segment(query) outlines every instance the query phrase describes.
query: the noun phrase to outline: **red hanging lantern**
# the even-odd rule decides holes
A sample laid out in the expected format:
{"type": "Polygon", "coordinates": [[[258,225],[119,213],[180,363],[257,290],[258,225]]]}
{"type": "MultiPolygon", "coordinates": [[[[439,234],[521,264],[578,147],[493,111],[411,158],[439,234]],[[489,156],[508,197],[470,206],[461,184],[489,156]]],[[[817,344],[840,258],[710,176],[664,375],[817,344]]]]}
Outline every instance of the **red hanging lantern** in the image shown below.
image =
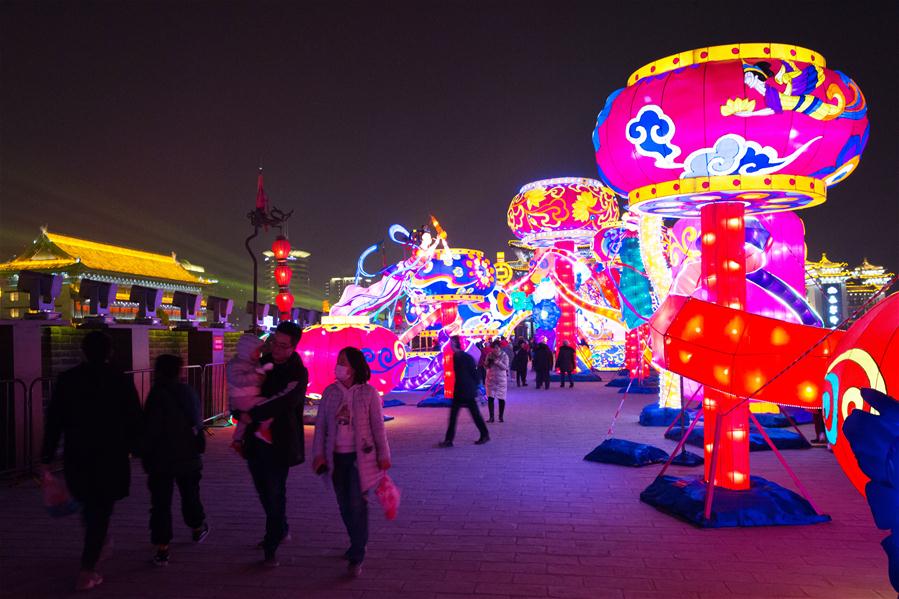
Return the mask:
{"type": "Polygon", "coordinates": [[[288,259],[291,249],[290,243],[287,238],[282,235],[279,235],[272,244],[272,251],[276,260],[280,261],[288,259]]]}
{"type": "Polygon", "coordinates": [[[288,291],[281,291],[276,297],[275,302],[281,314],[289,314],[294,302],[294,296],[288,291]]]}
{"type": "Polygon", "coordinates": [[[276,282],[279,287],[288,287],[292,276],[292,269],[287,265],[278,265],[274,270],[274,277],[276,282]]]}

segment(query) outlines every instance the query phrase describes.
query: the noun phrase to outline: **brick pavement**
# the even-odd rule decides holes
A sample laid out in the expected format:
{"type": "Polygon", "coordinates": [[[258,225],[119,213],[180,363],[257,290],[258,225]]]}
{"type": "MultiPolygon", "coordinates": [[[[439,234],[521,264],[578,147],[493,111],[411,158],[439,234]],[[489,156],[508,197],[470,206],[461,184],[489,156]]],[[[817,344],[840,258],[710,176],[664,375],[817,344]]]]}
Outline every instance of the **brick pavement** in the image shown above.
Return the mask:
{"type": "MultiPolygon", "coordinates": [[[[332,493],[303,465],[291,471],[288,514],[294,540],[279,551],[282,567],[268,572],[259,566],[260,551],[253,547],[262,535],[263,517],[243,462],[226,447],[230,432],[223,430],[210,440],[202,488],[212,532],[204,545],[191,545],[187,528],[178,527],[168,568],[151,566],[147,527],[148,496],[142,471],[135,467],[131,497],[118,504],[111,529],[116,545],[113,555],[101,568],[107,581],[92,594],[97,597],[230,597],[396,599],[528,598],[703,599],[726,597],[802,597],[856,599],[895,597],[886,579],[886,559],[878,543],[885,534],[875,529],[864,501],[842,475],[832,455],[821,449],[787,452],[788,459],[834,522],[815,526],[754,529],[698,530],[640,503],[637,497],[659,468],[632,469],[584,462],[581,458],[602,439],[621,396],[600,384],[577,384],[574,390],[511,390],[506,424],[491,425],[492,442],[474,447],[476,432],[467,415],[461,414],[456,448],[437,449],[448,417],[446,409],[416,409],[414,405],[387,409],[397,419],[387,424],[394,455],[393,475],[404,492],[399,519],[387,523],[376,504],[371,509],[371,540],[362,578],[348,581],[340,555],[348,544],[332,493]]],[[[51,597],[68,595],[76,573],[82,531],[75,517],[54,520],[45,515],[35,485],[0,486],[0,596],[51,597]]],[[[650,396],[629,396],[615,436],[650,442],[671,451],[675,443],[661,439],[662,430],[637,426],[637,414],[650,396]]],[[[789,480],[771,453],[753,453],[753,472],[790,486],[789,480]]]]}

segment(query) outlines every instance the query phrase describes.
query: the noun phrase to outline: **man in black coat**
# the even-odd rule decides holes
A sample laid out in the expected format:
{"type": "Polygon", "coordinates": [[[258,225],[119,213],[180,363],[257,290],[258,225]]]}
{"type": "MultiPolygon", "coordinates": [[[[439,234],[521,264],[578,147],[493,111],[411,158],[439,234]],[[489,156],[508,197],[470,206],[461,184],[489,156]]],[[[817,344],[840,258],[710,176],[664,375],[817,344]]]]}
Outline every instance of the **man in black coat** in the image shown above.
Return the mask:
{"type": "Polygon", "coordinates": [[[245,453],[254,484],[266,515],[266,533],[261,545],[264,553],[265,565],[271,567],[279,565],[275,554],[280,543],[288,537],[288,526],[286,518],[286,485],[289,468],[304,462],[304,442],[302,413],[308,381],[308,373],[295,349],[302,335],[302,329],[294,323],[287,321],[279,324],[274,334],[270,353],[261,358],[261,362],[274,364],[261,386],[261,395],[270,399],[239,415],[249,425],[245,435],[245,453]],[[254,434],[261,421],[273,419],[271,426],[272,442],[268,443],[254,434]]]}
{"type": "Polygon", "coordinates": [[[536,375],[536,386],[539,390],[542,385],[545,389],[549,389],[549,378],[553,363],[553,355],[551,350],[545,342],[541,341],[536,347],[534,351],[534,355],[532,364],[536,375]]]}
{"type": "Polygon", "coordinates": [[[109,523],[115,502],[129,495],[130,479],[129,452],[136,452],[141,426],[141,411],[139,398],[132,379],[108,363],[111,353],[111,342],[107,335],[99,331],[87,333],[82,342],[84,363],[62,373],[57,380],[47,412],[42,452],[43,476],[50,476],[49,466],[54,459],[61,437],[64,437],[64,460],[65,478],[70,494],[83,505],[83,518],[85,533],[80,572],[76,585],[76,590],[89,590],[101,584],[104,579],[95,569],[107,536],[109,523]]]}
{"type": "Polygon", "coordinates": [[[449,422],[444,441],[439,443],[439,447],[452,447],[453,443],[459,410],[464,407],[469,410],[481,436],[474,444],[484,444],[490,440],[489,433],[478,407],[476,399],[478,394],[479,379],[475,360],[471,355],[462,350],[460,337],[454,335],[450,340],[453,351],[454,387],[449,422]]]}
{"type": "Polygon", "coordinates": [[[567,340],[562,340],[562,344],[558,351],[556,361],[556,367],[560,373],[560,387],[564,387],[566,374],[569,382],[569,388],[573,388],[573,381],[572,374],[575,368],[576,356],[574,348],[569,345],[567,340]]]}
{"type": "Polygon", "coordinates": [[[144,406],[144,428],[141,455],[151,496],[151,513],[150,520],[151,542],[158,547],[152,563],[162,567],[169,563],[169,544],[173,536],[171,508],[174,486],[178,487],[181,498],[182,514],[185,524],[192,529],[193,542],[202,542],[209,531],[200,495],[200,483],[202,472],[202,454],[205,449],[205,433],[202,427],[198,397],[192,388],[179,380],[183,362],[179,356],[164,354],[156,359],[153,385],[144,406]]]}

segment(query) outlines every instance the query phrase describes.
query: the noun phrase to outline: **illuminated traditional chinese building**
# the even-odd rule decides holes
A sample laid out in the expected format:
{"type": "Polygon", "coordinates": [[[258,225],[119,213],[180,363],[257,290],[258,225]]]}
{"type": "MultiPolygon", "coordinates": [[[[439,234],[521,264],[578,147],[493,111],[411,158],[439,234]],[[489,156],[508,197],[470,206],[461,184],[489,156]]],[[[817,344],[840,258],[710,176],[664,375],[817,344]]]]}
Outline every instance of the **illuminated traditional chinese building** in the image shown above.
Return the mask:
{"type": "Polygon", "coordinates": [[[80,298],[78,292],[82,278],[118,284],[116,299],[110,306],[110,315],[121,320],[135,318],[138,304],[129,301],[131,286],[136,285],[161,289],[164,293],[160,311],[173,320],[180,317],[180,310],[172,306],[172,294],[177,291],[201,295],[204,287],[215,282],[202,276],[206,272],[203,268],[177,259],[175,255],[158,254],[52,233],[42,227],[40,236],[26,249],[9,262],[0,263],[0,319],[21,318],[28,312],[29,294],[17,291],[18,273],[23,270],[63,275],[63,290],[56,302],[56,309],[64,319],[79,319],[89,313],[89,308],[80,298]]]}
{"type": "MultiPolygon", "coordinates": [[[[850,270],[847,263],[830,261],[823,252],[819,262],[806,261],[806,288],[808,300],[829,327],[834,327],[851,316],[875,293],[894,275],[886,272],[885,268],[870,264],[865,258],[861,265],[850,270]]],[[[864,313],[861,312],[849,321],[851,323],[864,313]]],[[[882,294],[874,303],[885,298],[882,294]]]]}

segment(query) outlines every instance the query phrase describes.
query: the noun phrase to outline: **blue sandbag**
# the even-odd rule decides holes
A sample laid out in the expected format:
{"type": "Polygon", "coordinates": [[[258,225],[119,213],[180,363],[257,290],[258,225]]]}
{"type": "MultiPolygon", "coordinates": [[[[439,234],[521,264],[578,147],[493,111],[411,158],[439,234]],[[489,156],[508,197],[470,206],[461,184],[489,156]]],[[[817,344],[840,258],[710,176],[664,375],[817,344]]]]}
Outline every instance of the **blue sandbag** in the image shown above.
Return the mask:
{"type": "Polygon", "coordinates": [[[660,390],[658,384],[652,385],[654,384],[644,384],[642,385],[635,381],[631,384],[620,389],[619,389],[618,393],[638,394],[658,394],[660,390]]]}
{"type": "Polygon", "coordinates": [[[677,477],[666,475],[655,479],[640,495],[641,501],[702,528],[743,527],[782,525],[804,525],[831,521],[830,516],[817,514],[807,500],[795,493],[775,483],[758,476],[750,476],[750,490],[736,491],[717,487],[714,492],[710,520],[704,518],[704,505],[707,486],[700,476],[677,477]]]}
{"type": "Polygon", "coordinates": [[[397,399],[389,399],[383,401],[383,408],[392,407],[407,405],[404,401],[397,399]]]}
{"type": "Polygon", "coordinates": [[[451,407],[453,401],[442,396],[434,396],[436,397],[427,398],[420,401],[415,405],[420,408],[447,407],[451,407]]]}
{"type": "MultiPolygon", "coordinates": [[[[670,425],[677,420],[681,412],[680,408],[660,407],[656,403],[652,403],[645,406],[642,410],[639,419],[639,424],[642,426],[657,427],[670,425]]],[[[691,412],[685,412],[683,420],[688,424],[691,422],[691,412]]]]}
{"type": "MultiPolygon", "coordinates": [[[[776,447],[780,450],[791,449],[807,449],[812,446],[801,436],[797,433],[780,429],[766,429],[766,432],[776,447]]],[[[770,448],[764,438],[753,425],[750,429],[749,442],[751,451],[768,451],[770,448]]],[[[697,425],[693,430],[685,443],[698,447],[704,447],[704,431],[702,426],[697,425]]],[[[680,426],[674,426],[664,436],[672,440],[679,441],[685,428],[680,426]]]]}
{"type": "Polygon", "coordinates": [[[789,415],[797,425],[813,423],[813,414],[811,411],[796,407],[786,406],[781,406],[781,412],[789,415]]]}
{"type": "Polygon", "coordinates": [[[633,442],[628,440],[612,438],[606,440],[585,456],[583,460],[602,463],[608,463],[626,466],[638,467],[667,461],[669,454],[663,450],[650,445],[633,442]]]}
{"type": "Polygon", "coordinates": [[[672,465],[690,467],[701,465],[704,463],[704,457],[698,454],[684,450],[682,450],[679,454],[675,456],[671,463],[672,465]]]}
{"type": "Polygon", "coordinates": [[[626,387],[630,380],[628,376],[620,376],[611,379],[605,386],[610,387],[626,387]]]}
{"type": "Polygon", "coordinates": [[[784,428],[792,426],[787,418],[787,417],[780,413],[760,413],[755,414],[756,418],[763,427],[768,428],[784,428]]]}

